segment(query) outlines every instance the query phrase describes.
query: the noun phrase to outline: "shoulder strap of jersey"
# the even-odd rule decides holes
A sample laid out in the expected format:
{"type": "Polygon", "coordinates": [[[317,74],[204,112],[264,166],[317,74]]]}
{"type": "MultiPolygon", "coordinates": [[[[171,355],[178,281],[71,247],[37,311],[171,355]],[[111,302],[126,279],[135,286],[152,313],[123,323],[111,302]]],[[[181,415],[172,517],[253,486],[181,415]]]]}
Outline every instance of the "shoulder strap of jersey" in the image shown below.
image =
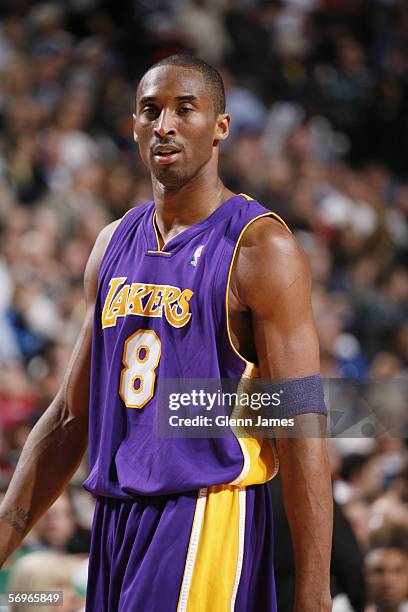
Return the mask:
{"type": "Polygon", "coordinates": [[[242,193],[240,194],[243,198],[236,212],[232,217],[227,231],[227,235],[229,239],[236,243],[250,224],[259,218],[266,217],[272,217],[282,224],[289,232],[290,230],[286,223],[280,216],[264,207],[251,197],[242,193]]]}
{"type": "Polygon", "coordinates": [[[123,235],[127,232],[128,228],[133,226],[138,220],[142,218],[145,213],[150,209],[153,203],[152,202],[149,202],[133,207],[126,212],[122,217],[118,225],[112,235],[108,248],[123,237],[123,235]]]}
{"type": "Polygon", "coordinates": [[[148,202],[134,207],[130,209],[123,215],[113,233],[106,248],[99,267],[99,279],[101,279],[106,267],[116,251],[121,247],[126,236],[131,229],[140,222],[144,215],[147,214],[153,204],[152,202],[148,202]]]}

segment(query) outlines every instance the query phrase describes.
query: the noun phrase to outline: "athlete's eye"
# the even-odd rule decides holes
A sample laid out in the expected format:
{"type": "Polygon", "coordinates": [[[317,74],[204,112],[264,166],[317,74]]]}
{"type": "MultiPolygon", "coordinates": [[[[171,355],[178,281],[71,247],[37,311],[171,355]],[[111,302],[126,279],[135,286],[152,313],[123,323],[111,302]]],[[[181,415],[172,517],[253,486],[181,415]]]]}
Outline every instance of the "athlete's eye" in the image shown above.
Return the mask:
{"type": "Polygon", "coordinates": [[[193,108],[185,106],[178,108],[178,113],[181,114],[187,113],[194,110],[193,109],[193,108]]]}
{"type": "Polygon", "coordinates": [[[142,109],[142,113],[147,116],[153,116],[157,115],[158,111],[158,110],[156,107],[152,106],[147,106],[142,109]]]}

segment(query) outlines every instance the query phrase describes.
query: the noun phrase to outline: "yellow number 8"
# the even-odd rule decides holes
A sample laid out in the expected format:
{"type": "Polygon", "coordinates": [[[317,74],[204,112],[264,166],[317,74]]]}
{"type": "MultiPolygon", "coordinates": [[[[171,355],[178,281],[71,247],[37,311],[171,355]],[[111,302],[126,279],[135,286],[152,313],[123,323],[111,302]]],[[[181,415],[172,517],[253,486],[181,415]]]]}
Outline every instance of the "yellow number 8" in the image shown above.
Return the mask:
{"type": "Polygon", "coordinates": [[[159,363],[161,352],[161,343],[159,338],[153,330],[139,330],[125,340],[122,362],[124,366],[121,373],[119,392],[120,396],[127,407],[140,409],[144,407],[149,400],[153,397],[156,377],[155,371],[159,363]]]}

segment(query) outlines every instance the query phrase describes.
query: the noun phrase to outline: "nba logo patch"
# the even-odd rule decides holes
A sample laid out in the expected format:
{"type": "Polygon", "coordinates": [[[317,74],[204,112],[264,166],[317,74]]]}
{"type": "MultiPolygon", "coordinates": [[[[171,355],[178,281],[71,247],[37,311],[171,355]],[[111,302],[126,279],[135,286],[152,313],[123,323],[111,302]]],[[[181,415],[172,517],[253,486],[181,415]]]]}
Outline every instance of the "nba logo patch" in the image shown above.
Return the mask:
{"type": "Polygon", "coordinates": [[[190,261],[190,265],[194,266],[195,268],[198,264],[198,262],[204,248],[204,245],[200,245],[195,251],[191,260],[190,261]]]}

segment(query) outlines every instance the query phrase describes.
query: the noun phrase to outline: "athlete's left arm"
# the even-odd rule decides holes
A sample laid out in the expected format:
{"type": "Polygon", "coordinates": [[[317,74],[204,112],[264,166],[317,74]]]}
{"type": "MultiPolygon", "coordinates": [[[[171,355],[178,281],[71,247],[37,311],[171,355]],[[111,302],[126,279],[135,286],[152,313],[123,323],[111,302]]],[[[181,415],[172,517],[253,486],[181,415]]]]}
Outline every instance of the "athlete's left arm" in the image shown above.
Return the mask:
{"type": "MultiPolygon", "coordinates": [[[[310,273],[304,252],[294,237],[276,219],[264,218],[253,223],[244,234],[234,266],[233,285],[237,297],[243,306],[251,311],[255,344],[262,378],[277,379],[296,379],[319,373],[320,369],[318,341],[311,308],[311,282],[310,273]]],[[[295,612],[327,612],[331,609],[330,586],[330,559],[332,536],[332,494],[330,472],[325,437],[312,438],[304,436],[295,438],[277,437],[276,442],[280,463],[283,498],[293,541],[296,570],[295,612]]],[[[326,417],[316,414],[308,414],[307,418],[317,423],[326,417]]]]}

